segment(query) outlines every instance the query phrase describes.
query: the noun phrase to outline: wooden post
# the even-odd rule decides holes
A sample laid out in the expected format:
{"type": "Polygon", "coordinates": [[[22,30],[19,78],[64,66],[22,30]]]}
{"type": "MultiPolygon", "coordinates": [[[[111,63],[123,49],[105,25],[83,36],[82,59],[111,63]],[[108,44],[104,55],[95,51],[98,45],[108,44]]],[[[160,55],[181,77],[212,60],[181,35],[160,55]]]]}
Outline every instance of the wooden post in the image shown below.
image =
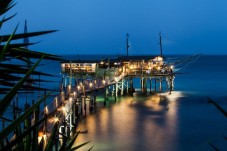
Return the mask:
{"type": "Polygon", "coordinates": [[[171,74],[170,81],[170,91],[169,93],[170,95],[173,89],[173,76],[171,74]]]}
{"type": "Polygon", "coordinates": [[[147,79],[145,77],[144,82],[144,90],[143,90],[146,95],[147,91],[147,79]]]}
{"type": "Polygon", "coordinates": [[[144,91],[144,81],[142,80],[144,80],[142,76],[140,80],[141,87],[141,91],[144,92],[143,89],[144,91]]]}
{"type": "Polygon", "coordinates": [[[115,96],[115,85],[112,85],[112,96],[115,96]]]}
{"type": "Polygon", "coordinates": [[[93,98],[91,94],[89,102],[89,109],[90,113],[91,113],[93,109],[93,105],[92,101],[93,103],[93,98]]]}
{"type": "Polygon", "coordinates": [[[123,95],[124,91],[124,77],[121,81],[121,95],[123,95]]]}
{"type": "Polygon", "coordinates": [[[72,121],[73,125],[76,123],[76,101],[75,101],[72,106],[72,110],[73,118],[72,117],[73,121],[73,123],[72,121]]]}
{"type": "Polygon", "coordinates": [[[83,113],[83,100],[81,96],[80,97],[80,114],[82,117],[83,113]]]}
{"type": "Polygon", "coordinates": [[[128,94],[129,93],[128,88],[129,90],[129,85],[128,87],[129,83],[129,78],[127,78],[126,87],[126,93],[128,94]]]}
{"type": "Polygon", "coordinates": [[[87,107],[86,103],[86,99],[85,95],[83,99],[84,103],[84,107],[85,117],[86,115],[86,111],[87,107]]]}
{"type": "Polygon", "coordinates": [[[59,148],[59,129],[56,133],[55,138],[55,144],[54,142],[55,147],[55,151],[59,151],[58,146],[59,148]]]}
{"type": "MultiPolygon", "coordinates": [[[[38,137],[39,127],[38,126],[34,129],[33,134],[33,142],[35,143],[32,143],[32,146],[33,150],[34,150],[38,148],[38,137]]],[[[38,105],[37,109],[35,109],[34,113],[35,111],[34,115],[35,113],[34,117],[35,119],[34,124],[36,124],[39,120],[40,108],[38,105]]]]}
{"type": "Polygon", "coordinates": [[[67,132],[66,128],[67,130],[66,118],[64,114],[63,126],[64,124],[63,132],[64,136],[63,137],[63,144],[65,144],[67,139],[66,138],[65,136],[67,136],[67,132]]]}
{"type": "Polygon", "coordinates": [[[156,89],[157,83],[156,85],[157,80],[155,76],[155,91],[156,93],[156,89]]]}
{"type": "Polygon", "coordinates": [[[106,91],[107,87],[103,88],[105,89],[104,92],[104,106],[106,106],[107,94],[107,89],[106,91]]]}
{"type": "Polygon", "coordinates": [[[129,81],[130,85],[129,83],[130,86],[129,91],[129,95],[133,96],[134,88],[133,84],[133,80],[131,76],[130,79],[130,83],[129,81]]]}
{"type": "Polygon", "coordinates": [[[116,87],[115,85],[116,89],[115,95],[117,98],[118,94],[118,82],[116,82],[116,87]]]}
{"type": "Polygon", "coordinates": [[[149,81],[150,83],[149,87],[150,85],[150,95],[152,92],[151,93],[152,89],[152,79],[151,77],[149,81]]]}
{"type": "Polygon", "coordinates": [[[76,103],[75,106],[75,120],[76,118],[75,123],[78,122],[79,114],[79,107],[76,103]]]}
{"type": "MultiPolygon", "coordinates": [[[[28,116],[29,117],[25,119],[24,124],[24,131],[28,130],[31,126],[31,116],[32,115],[28,116]]],[[[26,105],[25,103],[25,111],[27,111],[30,107],[31,106],[27,103],[26,105]]],[[[31,133],[29,133],[26,138],[26,140],[31,140],[31,133]]],[[[27,143],[26,142],[26,144],[27,144],[27,143]]]]}

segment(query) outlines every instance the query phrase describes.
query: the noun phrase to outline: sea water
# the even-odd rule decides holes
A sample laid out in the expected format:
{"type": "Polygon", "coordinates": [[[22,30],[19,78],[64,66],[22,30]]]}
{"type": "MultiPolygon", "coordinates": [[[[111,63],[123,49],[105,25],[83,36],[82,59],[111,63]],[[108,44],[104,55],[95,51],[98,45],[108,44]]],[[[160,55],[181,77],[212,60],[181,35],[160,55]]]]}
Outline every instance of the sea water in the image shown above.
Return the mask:
{"type": "MultiPolygon", "coordinates": [[[[99,103],[95,113],[87,116],[80,124],[81,130],[88,130],[87,134],[80,134],[76,144],[82,143],[86,141],[92,141],[83,149],[86,150],[94,145],[93,150],[101,151],[112,150],[146,150],[171,151],[212,150],[211,144],[224,151],[227,144],[224,140],[223,136],[227,136],[226,132],[227,124],[226,119],[220,111],[208,102],[208,97],[213,99],[225,109],[227,109],[227,81],[226,77],[227,73],[227,56],[210,55],[203,55],[194,62],[190,64],[176,74],[174,84],[174,92],[170,95],[165,92],[146,97],[119,97],[116,102],[110,100],[104,108],[103,103],[99,103]]],[[[54,78],[46,77],[46,80],[51,80],[54,82],[45,83],[46,87],[58,90],[60,86],[61,79],[60,68],[60,63],[54,62],[43,62],[43,66],[38,69],[57,76],[54,78]]],[[[87,58],[104,59],[108,57],[110,58],[114,56],[100,55],[91,56],[83,55],[66,56],[75,59],[82,59],[87,58]]],[[[23,107],[24,99],[20,100],[20,106],[23,107]]],[[[134,85],[139,85],[138,79],[134,85]]],[[[171,57],[179,57],[177,56],[168,56],[171,57]]]]}
{"type": "MultiPolygon", "coordinates": [[[[214,149],[210,146],[212,145],[221,150],[227,150],[227,143],[223,136],[227,136],[227,121],[223,114],[213,105],[208,102],[208,97],[213,99],[226,110],[227,108],[227,99],[226,95],[227,85],[227,81],[226,77],[227,73],[227,56],[209,56],[203,55],[194,62],[190,64],[176,74],[174,86],[174,92],[170,95],[166,92],[146,97],[119,97],[116,102],[110,100],[107,104],[107,108],[103,106],[103,103],[99,103],[96,112],[82,120],[79,129],[88,131],[88,133],[79,135],[76,145],[88,141],[92,141],[83,149],[86,150],[94,145],[93,150],[102,151],[128,150],[133,151],[141,150],[170,151],[182,151],[201,150],[205,151],[214,149]]],[[[139,85],[138,79],[135,84],[135,85],[139,85]]]]}

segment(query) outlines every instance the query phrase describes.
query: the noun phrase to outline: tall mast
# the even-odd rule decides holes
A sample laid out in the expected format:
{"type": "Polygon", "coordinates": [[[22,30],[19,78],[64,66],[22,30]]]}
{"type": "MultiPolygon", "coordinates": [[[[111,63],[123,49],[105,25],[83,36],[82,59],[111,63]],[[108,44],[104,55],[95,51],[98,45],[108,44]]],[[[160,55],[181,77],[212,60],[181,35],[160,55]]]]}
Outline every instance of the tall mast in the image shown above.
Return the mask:
{"type": "MultiPolygon", "coordinates": [[[[27,20],[25,20],[24,30],[24,34],[27,34],[27,20]]],[[[23,44],[28,44],[29,42],[29,41],[28,37],[25,37],[23,41],[25,43],[23,44]]],[[[24,47],[27,48],[27,45],[24,47]]]]}
{"type": "Polygon", "coordinates": [[[126,33],[126,46],[127,55],[128,57],[128,52],[130,45],[129,47],[129,42],[128,37],[129,39],[129,35],[130,34],[126,33]]]}
{"type": "MultiPolygon", "coordinates": [[[[29,42],[29,38],[28,37],[24,37],[23,42],[25,44],[24,48],[26,48],[27,50],[29,42]]],[[[30,69],[32,65],[31,64],[30,58],[28,57],[26,57],[26,58],[28,62],[27,61],[27,65],[28,71],[30,69]]],[[[28,33],[27,24],[27,20],[25,20],[24,29],[24,34],[27,34],[28,33]]],[[[32,86],[32,82],[26,82],[26,85],[31,86],[32,86]]],[[[27,80],[31,80],[32,78],[30,74],[28,78],[27,79],[27,80]]],[[[26,99],[26,105],[27,103],[27,97],[26,99]]],[[[27,91],[26,93],[26,98],[27,96],[27,91]]]]}
{"type": "Polygon", "coordinates": [[[160,45],[160,55],[163,56],[162,47],[162,39],[161,32],[159,33],[160,39],[159,43],[160,45]]]}

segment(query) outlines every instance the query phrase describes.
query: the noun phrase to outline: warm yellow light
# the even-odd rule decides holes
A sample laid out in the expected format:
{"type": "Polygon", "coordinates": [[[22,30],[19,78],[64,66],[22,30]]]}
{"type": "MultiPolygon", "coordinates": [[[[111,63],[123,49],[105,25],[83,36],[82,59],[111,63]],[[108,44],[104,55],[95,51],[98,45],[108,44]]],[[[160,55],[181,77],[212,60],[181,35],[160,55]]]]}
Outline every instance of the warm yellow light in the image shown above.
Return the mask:
{"type": "Polygon", "coordinates": [[[94,86],[93,85],[90,81],[89,86],[90,87],[94,86]]]}
{"type": "Polygon", "coordinates": [[[46,106],[45,109],[45,114],[48,114],[48,106],[46,106]]]}
{"type": "Polygon", "coordinates": [[[158,61],[163,61],[163,58],[159,56],[157,58],[158,61]]]}
{"type": "Polygon", "coordinates": [[[158,66],[158,70],[160,70],[160,66],[158,66]]]}
{"type": "Polygon", "coordinates": [[[56,96],[55,101],[56,109],[58,105],[58,100],[56,96]]]}
{"type": "Polygon", "coordinates": [[[132,66],[131,64],[130,69],[133,69],[133,65],[132,66]]]}
{"type": "Polygon", "coordinates": [[[72,97],[70,97],[69,99],[70,103],[72,101],[72,97]]]}
{"type": "Polygon", "coordinates": [[[172,69],[175,67],[172,65],[169,67],[172,69]]]}
{"type": "Polygon", "coordinates": [[[47,136],[46,133],[43,134],[43,138],[45,141],[47,136]]]}
{"type": "Polygon", "coordinates": [[[65,112],[66,112],[66,108],[64,107],[62,107],[62,111],[65,112]]]}
{"type": "Polygon", "coordinates": [[[80,90],[80,86],[77,86],[77,89],[80,90]]]}
{"type": "Polygon", "coordinates": [[[59,121],[60,120],[56,117],[55,116],[54,121],[55,123],[59,121]]]}
{"type": "Polygon", "coordinates": [[[39,144],[43,137],[44,141],[46,141],[46,138],[47,136],[45,132],[40,131],[39,133],[38,131],[38,143],[39,141],[39,144]]]}
{"type": "Polygon", "coordinates": [[[100,64],[104,64],[103,60],[102,62],[101,60],[100,64]]]}
{"type": "Polygon", "coordinates": [[[104,83],[102,84],[106,84],[106,81],[105,80],[101,81],[104,83]]]}
{"type": "Polygon", "coordinates": [[[42,138],[41,136],[38,136],[38,144],[41,142],[42,138]]]}

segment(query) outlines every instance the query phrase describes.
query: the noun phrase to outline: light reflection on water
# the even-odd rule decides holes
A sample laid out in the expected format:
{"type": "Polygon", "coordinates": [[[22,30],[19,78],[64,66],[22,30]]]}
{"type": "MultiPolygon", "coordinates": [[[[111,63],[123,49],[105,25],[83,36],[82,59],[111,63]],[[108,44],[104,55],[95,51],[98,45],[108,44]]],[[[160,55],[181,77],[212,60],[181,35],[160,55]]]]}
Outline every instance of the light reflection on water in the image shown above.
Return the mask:
{"type": "MultiPolygon", "coordinates": [[[[94,146],[93,151],[111,151],[120,150],[135,151],[139,150],[144,151],[148,151],[152,150],[157,151],[193,151],[191,150],[203,151],[212,150],[210,143],[225,151],[227,147],[226,140],[222,137],[227,135],[227,124],[226,117],[215,107],[211,104],[207,102],[207,97],[195,96],[185,96],[180,92],[175,92],[169,96],[168,93],[159,93],[159,95],[155,95],[148,97],[125,97],[119,98],[117,102],[112,104],[107,107],[101,107],[104,105],[100,102],[98,110],[95,114],[87,116],[87,117],[78,128],[82,130],[88,130],[88,133],[79,135],[79,137],[76,143],[77,144],[83,143],[87,141],[92,141],[81,150],[88,150],[93,144],[94,146]]],[[[227,105],[226,99],[216,98],[215,101],[226,109],[227,105]]]]}
{"type": "MultiPolygon", "coordinates": [[[[83,120],[78,129],[84,130],[88,130],[88,134],[81,134],[77,140],[77,144],[78,144],[91,140],[89,141],[93,141],[83,149],[88,148],[94,145],[93,150],[103,151],[118,150],[160,150],[166,151],[167,150],[176,150],[176,146],[170,144],[176,144],[177,140],[177,122],[176,117],[177,111],[177,107],[172,97],[171,101],[166,98],[166,95],[155,95],[147,97],[124,97],[119,99],[117,103],[112,105],[108,108],[102,108],[96,113],[92,115],[87,116],[87,118],[83,120]]],[[[178,100],[178,97],[174,98],[178,100]]]]}

